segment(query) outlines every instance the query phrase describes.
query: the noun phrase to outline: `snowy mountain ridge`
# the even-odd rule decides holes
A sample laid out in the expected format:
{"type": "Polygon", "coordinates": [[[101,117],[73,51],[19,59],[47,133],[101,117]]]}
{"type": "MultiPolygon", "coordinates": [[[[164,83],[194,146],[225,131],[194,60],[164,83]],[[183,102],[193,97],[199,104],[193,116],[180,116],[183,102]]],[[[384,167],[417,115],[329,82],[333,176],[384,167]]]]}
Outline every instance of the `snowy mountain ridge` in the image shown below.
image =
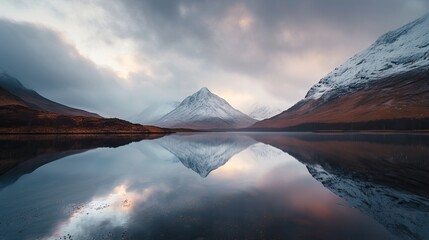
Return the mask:
{"type": "Polygon", "coordinates": [[[258,121],[270,118],[281,113],[283,110],[279,108],[269,107],[271,106],[265,106],[256,104],[252,106],[252,110],[247,114],[252,118],[258,120],[258,121]]]}
{"type": "Polygon", "coordinates": [[[209,91],[207,88],[203,87],[202,89],[190,96],[189,96],[182,101],[179,106],[155,122],[160,126],[169,127],[210,128],[245,127],[250,126],[257,121],[234,108],[225,100],[209,91]]]}
{"type": "Polygon", "coordinates": [[[355,86],[394,75],[429,66],[429,13],[424,16],[396,30],[386,33],[367,49],[351,58],[326,76],[310,89],[304,100],[314,99],[315,100],[321,97],[328,98],[331,94],[335,94],[335,90],[352,90],[355,86]]]}

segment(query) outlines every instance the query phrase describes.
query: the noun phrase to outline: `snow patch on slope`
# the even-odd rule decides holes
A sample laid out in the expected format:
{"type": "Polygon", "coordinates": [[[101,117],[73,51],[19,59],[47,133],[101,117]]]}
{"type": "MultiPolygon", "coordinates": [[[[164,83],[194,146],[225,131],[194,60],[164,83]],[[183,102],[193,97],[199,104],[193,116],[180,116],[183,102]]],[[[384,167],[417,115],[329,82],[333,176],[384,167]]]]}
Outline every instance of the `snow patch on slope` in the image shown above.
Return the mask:
{"type": "Polygon", "coordinates": [[[339,89],[353,90],[353,86],[363,84],[390,76],[406,72],[423,67],[429,66],[429,14],[428,14],[396,30],[387,33],[382,36],[372,45],[366,50],[356,55],[322,79],[310,89],[306,96],[306,99],[318,99],[323,96],[328,96],[339,89]]]}

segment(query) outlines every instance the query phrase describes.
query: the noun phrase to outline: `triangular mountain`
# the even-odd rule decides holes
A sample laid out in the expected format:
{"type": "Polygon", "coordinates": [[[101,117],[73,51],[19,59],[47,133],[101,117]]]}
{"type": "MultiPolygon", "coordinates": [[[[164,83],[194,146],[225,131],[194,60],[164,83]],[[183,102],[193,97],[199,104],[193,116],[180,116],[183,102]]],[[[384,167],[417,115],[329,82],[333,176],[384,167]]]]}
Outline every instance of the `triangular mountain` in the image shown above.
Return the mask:
{"type": "Polygon", "coordinates": [[[398,29],[385,34],[366,50],[356,55],[330,73],[310,89],[305,98],[283,113],[272,118],[257,123],[251,127],[255,129],[290,130],[390,130],[429,129],[429,13],[423,17],[398,29]]]}
{"type": "Polygon", "coordinates": [[[22,85],[20,81],[1,70],[0,71],[0,87],[6,90],[12,94],[20,98],[24,102],[26,103],[29,108],[36,110],[45,111],[65,115],[74,116],[78,116],[95,117],[102,118],[97,114],[93,113],[63,105],[50,100],[42,96],[35,91],[27,88],[22,85]]]}
{"type": "Polygon", "coordinates": [[[161,118],[156,123],[156,125],[164,127],[179,128],[204,129],[219,129],[242,128],[247,127],[256,122],[256,121],[245,114],[232,107],[227,101],[209,91],[208,89],[204,87],[199,91],[183,100],[178,107],[161,118]]]}

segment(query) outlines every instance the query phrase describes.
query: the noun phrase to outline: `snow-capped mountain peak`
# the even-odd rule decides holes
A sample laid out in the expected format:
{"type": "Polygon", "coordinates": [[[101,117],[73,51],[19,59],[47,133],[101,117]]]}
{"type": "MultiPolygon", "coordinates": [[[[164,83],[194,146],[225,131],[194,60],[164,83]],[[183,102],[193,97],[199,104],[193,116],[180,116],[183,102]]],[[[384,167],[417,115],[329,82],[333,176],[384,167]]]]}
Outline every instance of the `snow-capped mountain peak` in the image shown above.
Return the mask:
{"type": "Polygon", "coordinates": [[[425,67],[429,66],[429,14],[426,15],[396,30],[387,33],[382,36],[366,50],[356,55],[322,79],[310,89],[306,96],[306,99],[317,99],[323,96],[327,98],[337,90],[343,90],[350,91],[363,84],[376,80],[410,71],[421,67],[425,67]]]}
{"type": "Polygon", "coordinates": [[[206,94],[211,94],[210,90],[206,87],[202,87],[197,93],[206,94]]]}
{"type": "Polygon", "coordinates": [[[197,92],[190,96],[186,98],[185,99],[180,105],[191,105],[200,103],[201,104],[211,104],[213,103],[226,104],[230,105],[227,102],[211,92],[208,88],[204,87],[197,92]],[[209,102],[205,102],[206,100],[211,101],[209,102]]]}
{"type": "Polygon", "coordinates": [[[156,124],[166,127],[180,127],[201,129],[216,128],[233,128],[246,127],[251,125],[257,121],[234,108],[225,100],[213,93],[204,86],[202,89],[190,96],[189,96],[182,101],[179,106],[158,120],[156,124]]]}

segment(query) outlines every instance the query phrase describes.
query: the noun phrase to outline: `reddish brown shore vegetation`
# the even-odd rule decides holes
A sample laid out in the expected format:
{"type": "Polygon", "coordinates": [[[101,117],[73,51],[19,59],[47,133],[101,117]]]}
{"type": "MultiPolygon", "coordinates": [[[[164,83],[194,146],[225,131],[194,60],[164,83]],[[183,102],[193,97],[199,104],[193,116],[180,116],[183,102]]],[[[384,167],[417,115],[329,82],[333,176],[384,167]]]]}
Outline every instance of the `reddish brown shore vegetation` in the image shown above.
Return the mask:
{"type": "Polygon", "coordinates": [[[105,134],[110,133],[168,133],[172,130],[151,126],[144,126],[139,124],[135,124],[122,120],[114,118],[108,118],[81,116],[65,115],[42,110],[34,109],[31,104],[2,88],[0,88],[0,133],[5,134],[23,134],[28,133],[35,134],[64,133],[101,133],[105,134]]]}

